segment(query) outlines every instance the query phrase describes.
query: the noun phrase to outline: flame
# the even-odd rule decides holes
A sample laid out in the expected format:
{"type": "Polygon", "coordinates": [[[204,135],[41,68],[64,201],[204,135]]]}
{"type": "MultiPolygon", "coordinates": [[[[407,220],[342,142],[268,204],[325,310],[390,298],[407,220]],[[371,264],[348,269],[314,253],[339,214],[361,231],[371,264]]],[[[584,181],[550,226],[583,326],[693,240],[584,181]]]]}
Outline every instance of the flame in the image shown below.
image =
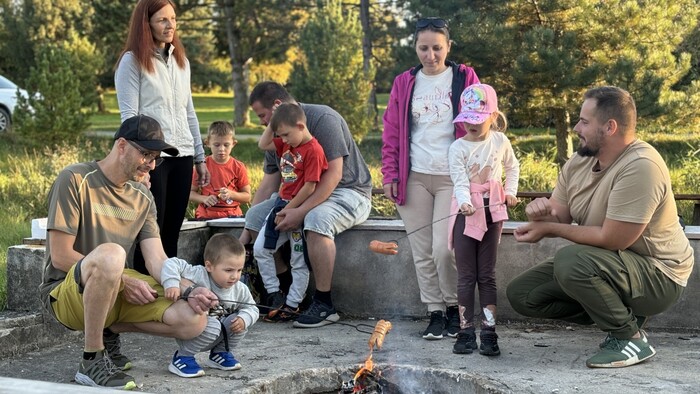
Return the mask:
{"type": "Polygon", "coordinates": [[[356,383],[357,382],[359,377],[360,377],[365,373],[372,372],[374,365],[373,361],[372,360],[372,354],[370,354],[367,358],[365,362],[363,367],[356,373],[353,379],[356,383]]]}
{"type": "Polygon", "coordinates": [[[352,383],[354,386],[353,393],[364,392],[363,383],[359,382],[364,376],[373,372],[374,364],[372,360],[372,356],[374,348],[381,349],[385,337],[388,332],[392,328],[392,324],[388,321],[380,320],[377,324],[369,340],[369,354],[364,363],[363,367],[360,368],[354,376],[352,383]]]}

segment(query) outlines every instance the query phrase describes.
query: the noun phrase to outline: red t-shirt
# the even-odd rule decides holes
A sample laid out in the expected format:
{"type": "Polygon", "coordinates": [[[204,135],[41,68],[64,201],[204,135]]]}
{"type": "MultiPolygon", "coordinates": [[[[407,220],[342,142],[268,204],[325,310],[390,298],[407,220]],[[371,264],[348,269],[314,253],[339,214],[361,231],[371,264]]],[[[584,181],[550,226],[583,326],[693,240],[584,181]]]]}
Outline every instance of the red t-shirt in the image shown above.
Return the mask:
{"type": "MultiPolygon", "coordinates": [[[[224,164],[217,163],[211,156],[207,156],[205,160],[207,168],[210,174],[210,184],[200,189],[200,194],[206,196],[213,195],[218,196],[221,188],[225,187],[230,190],[237,191],[249,184],[247,170],[244,164],[232,157],[224,164]]],[[[230,200],[230,202],[219,199],[216,205],[209,207],[199,204],[195,213],[195,218],[200,219],[212,219],[244,215],[239,202],[230,200]]],[[[195,168],[193,170],[192,183],[193,187],[198,185],[198,175],[195,168]]]]}
{"type": "Polygon", "coordinates": [[[277,153],[280,158],[280,173],[282,177],[282,182],[279,193],[281,198],[285,200],[291,200],[306,182],[318,182],[322,173],[328,168],[328,164],[323,149],[316,139],[313,138],[307,142],[294,147],[284,143],[281,138],[273,138],[277,153]]]}

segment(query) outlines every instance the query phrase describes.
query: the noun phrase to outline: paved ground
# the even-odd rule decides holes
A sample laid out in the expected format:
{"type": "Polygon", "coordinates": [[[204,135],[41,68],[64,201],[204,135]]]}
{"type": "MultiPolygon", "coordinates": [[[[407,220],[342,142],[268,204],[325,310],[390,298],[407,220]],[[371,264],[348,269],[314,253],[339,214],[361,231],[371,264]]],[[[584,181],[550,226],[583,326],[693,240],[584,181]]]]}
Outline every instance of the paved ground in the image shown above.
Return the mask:
{"type": "MultiPolygon", "coordinates": [[[[453,340],[426,341],[417,334],[426,325],[426,321],[395,320],[382,350],[374,353],[374,360],[380,368],[392,366],[411,366],[429,369],[448,370],[479,380],[494,391],[528,393],[602,393],[643,392],[688,393],[697,392],[700,385],[700,339],[696,333],[649,332],[650,342],[657,348],[657,355],[644,363],[624,369],[590,369],[585,367],[585,359],[593,354],[604,335],[595,329],[580,327],[506,324],[498,327],[502,355],[492,359],[479,354],[455,355],[451,352],[453,340]]],[[[290,323],[274,324],[260,322],[255,325],[242,345],[235,353],[244,368],[230,373],[206,368],[206,376],[194,379],[183,379],[169,373],[166,367],[176,347],[173,340],[137,334],[123,334],[123,352],[134,360],[134,367],[130,372],[136,379],[141,391],[157,393],[184,392],[310,392],[293,385],[281,390],[270,382],[300,380],[300,371],[312,373],[332,366],[352,372],[367,356],[369,335],[346,325],[337,324],[315,329],[294,329],[290,323]]],[[[0,375],[10,378],[30,379],[48,382],[71,383],[81,352],[81,343],[74,342],[0,360],[0,375]]],[[[53,390],[35,382],[18,382],[0,378],[0,392],[23,392],[18,387],[33,388],[32,392],[56,392],[66,387],[55,385],[53,390]]],[[[367,324],[362,329],[371,329],[376,324],[374,320],[340,320],[349,325],[367,324]]]]}

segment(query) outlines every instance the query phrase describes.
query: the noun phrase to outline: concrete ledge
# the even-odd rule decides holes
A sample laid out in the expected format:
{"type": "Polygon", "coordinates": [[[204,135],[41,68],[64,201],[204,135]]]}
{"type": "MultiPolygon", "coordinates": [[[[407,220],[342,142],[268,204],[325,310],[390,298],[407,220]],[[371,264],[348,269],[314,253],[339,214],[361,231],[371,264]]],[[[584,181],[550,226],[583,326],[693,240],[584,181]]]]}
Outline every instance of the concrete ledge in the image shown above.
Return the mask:
{"type": "Polygon", "coordinates": [[[62,341],[81,336],[82,333],[71,331],[58,323],[52,318],[45,319],[43,313],[35,312],[24,312],[2,311],[0,314],[0,358],[6,357],[40,349],[42,347],[54,346],[62,341]]]}
{"type": "MultiPolygon", "coordinates": [[[[386,219],[371,219],[336,237],[337,252],[333,284],[333,297],[338,310],[347,315],[358,317],[412,317],[425,316],[426,310],[420,300],[410,246],[406,237],[402,221],[386,219]],[[399,254],[390,256],[373,253],[368,250],[369,242],[374,239],[386,241],[399,240],[399,254]]],[[[506,284],[521,272],[555,253],[560,248],[570,243],[561,239],[545,239],[535,244],[518,243],[512,236],[513,230],[520,224],[516,222],[506,222],[498,254],[497,273],[499,308],[499,320],[523,320],[522,316],[514,312],[508,303],[505,294],[506,284]]],[[[37,297],[37,289],[40,282],[45,250],[43,246],[22,246],[12,246],[8,251],[8,309],[16,311],[41,311],[41,306],[37,297]]],[[[221,219],[204,222],[184,222],[177,254],[193,264],[201,264],[204,245],[212,234],[226,232],[238,236],[243,229],[244,219],[221,219]]],[[[696,268],[689,279],[689,284],[679,302],[667,312],[650,320],[649,325],[656,328],[673,329],[696,329],[700,326],[700,274],[696,268]]],[[[700,226],[688,226],[685,231],[695,251],[696,263],[700,257],[700,226]]]]}

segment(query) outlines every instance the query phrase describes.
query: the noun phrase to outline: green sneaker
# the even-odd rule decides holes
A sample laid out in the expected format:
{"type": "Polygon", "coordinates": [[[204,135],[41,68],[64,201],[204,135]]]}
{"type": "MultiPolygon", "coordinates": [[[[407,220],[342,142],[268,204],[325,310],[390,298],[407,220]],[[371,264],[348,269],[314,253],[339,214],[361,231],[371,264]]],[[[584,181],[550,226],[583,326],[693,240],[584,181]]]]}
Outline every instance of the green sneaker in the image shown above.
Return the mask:
{"type": "Polygon", "coordinates": [[[131,390],[137,387],[134,378],[121,371],[110,359],[106,352],[102,351],[97,353],[96,358],[92,360],[82,360],[75,376],[76,383],[87,386],[100,387],[125,390],[131,390]]]}
{"type": "Polygon", "coordinates": [[[109,357],[116,366],[123,371],[129,370],[132,366],[132,364],[129,358],[121,354],[120,349],[120,338],[119,334],[108,331],[106,328],[103,332],[103,342],[106,351],[109,357]]]}
{"type": "Polygon", "coordinates": [[[648,342],[645,331],[640,331],[641,337],[637,339],[621,340],[608,335],[603,343],[600,345],[601,351],[586,361],[586,365],[591,368],[616,368],[630,366],[641,362],[654,356],[656,353],[654,349],[648,342]]]}

